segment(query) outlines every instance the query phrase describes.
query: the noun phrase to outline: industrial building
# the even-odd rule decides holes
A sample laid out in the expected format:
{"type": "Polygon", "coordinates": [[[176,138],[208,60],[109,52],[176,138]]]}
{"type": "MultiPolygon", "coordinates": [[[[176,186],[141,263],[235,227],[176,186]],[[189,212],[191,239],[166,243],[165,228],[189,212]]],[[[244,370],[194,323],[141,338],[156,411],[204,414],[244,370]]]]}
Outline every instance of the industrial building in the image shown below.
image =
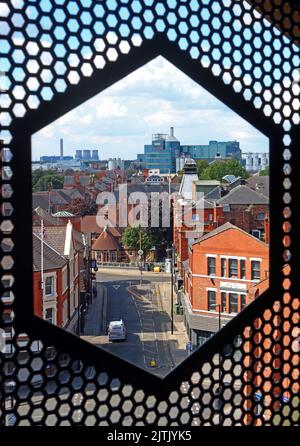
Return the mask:
{"type": "Polygon", "coordinates": [[[247,153],[243,154],[242,159],[242,163],[245,168],[247,172],[255,173],[265,169],[269,164],[269,155],[266,151],[262,153],[247,153]]]}
{"type": "Polygon", "coordinates": [[[241,161],[241,151],[239,142],[235,141],[211,141],[206,145],[181,145],[180,141],[174,136],[174,127],[170,127],[170,134],[154,134],[152,137],[152,144],[144,146],[144,154],[137,154],[137,161],[142,168],[151,169],[159,169],[161,174],[174,173],[182,170],[186,160],[191,158],[195,160],[202,159],[210,162],[216,159],[228,159],[233,158],[241,161]]]}
{"type": "Polygon", "coordinates": [[[78,160],[85,161],[83,162],[90,161],[99,161],[99,155],[98,150],[92,149],[94,150],[87,149],[81,150],[83,149],[77,149],[75,153],[75,159],[78,160]]]}

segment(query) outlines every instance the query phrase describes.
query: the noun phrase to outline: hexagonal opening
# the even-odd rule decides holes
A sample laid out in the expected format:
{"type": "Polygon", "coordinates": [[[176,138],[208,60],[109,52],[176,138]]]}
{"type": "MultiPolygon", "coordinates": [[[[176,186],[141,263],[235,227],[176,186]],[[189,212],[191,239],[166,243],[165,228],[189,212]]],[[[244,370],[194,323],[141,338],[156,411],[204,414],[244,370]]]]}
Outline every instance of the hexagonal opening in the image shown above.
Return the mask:
{"type": "MultiPolygon", "coordinates": [[[[35,314],[99,347],[160,376],[165,376],[195,349],[202,344],[268,287],[268,175],[268,141],[264,136],[162,57],[158,57],[33,135],[32,140],[33,212],[34,304],[35,314]],[[153,199],[162,191],[167,197],[167,202],[172,204],[165,214],[153,199]],[[124,321],[114,324],[116,328],[109,327],[111,321],[124,321]],[[124,199],[127,218],[123,219],[124,199]],[[170,134],[164,133],[167,127],[171,127],[170,134]]],[[[234,349],[229,346],[223,357],[234,361],[234,349]]],[[[215,367],[215,381],[220,378],[215,367]]]]}

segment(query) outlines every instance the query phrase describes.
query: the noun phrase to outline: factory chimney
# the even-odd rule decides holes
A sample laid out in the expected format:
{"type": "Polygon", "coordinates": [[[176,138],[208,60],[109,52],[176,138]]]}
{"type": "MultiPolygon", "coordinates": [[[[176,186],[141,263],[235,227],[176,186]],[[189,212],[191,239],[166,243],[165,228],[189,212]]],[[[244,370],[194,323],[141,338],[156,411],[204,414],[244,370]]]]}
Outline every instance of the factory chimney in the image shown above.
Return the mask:
{"type": "Polygon", "coordinates": [[[61,137],[60,142],[60,159],[63,160],[63,140],[61,137]]]}
{"type": "Polygon", "coordinates": [[[174,137],[174,127],[172,127],[174,126],[170,127],[170,136],[173,137],[174,137]]]}

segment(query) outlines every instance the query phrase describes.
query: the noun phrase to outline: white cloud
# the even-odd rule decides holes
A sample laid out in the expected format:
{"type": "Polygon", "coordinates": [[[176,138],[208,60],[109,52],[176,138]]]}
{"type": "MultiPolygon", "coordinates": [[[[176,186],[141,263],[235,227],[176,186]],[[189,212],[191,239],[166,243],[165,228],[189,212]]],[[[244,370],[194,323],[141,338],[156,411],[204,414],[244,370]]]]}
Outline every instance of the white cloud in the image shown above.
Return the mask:
{"type": "Polygon", "coordinates": [[[151,143],[151,134],[159,132],[165,133],[169,131],[169,126],[174,126],[176,135],[182,144],[207,144],[209,140],[230,140],[235,139],[240,141],[242,150],[247,151],[256,151],[267,150],[267,140],[252,127],[170,63],[161,56],[139,69],[103,92],[70,112],[52,124],[54,131],[47,132],[44,128],[45,133],[39,132],[34,139],[34,157],[38,157],[43,154],[59,154],[59,137],[64,136],[65,154],[74,155],[76,148],[99,148],[100,157],[117,156],[134,159],[137,153],[142,153],[144,144],[151,143]],[[50,134],[52,134],[53,143],[49,144],[50,134]]]}
{"type": "Polygon", "coordinates": [[[106,120],[118,118],[123,118],[127,116],[128,110],[126,106],[119,103],[112,98],[108,97],[106,97],[98,102],[100,102],[100,103],[96,108],[96,115],[98,119],[102,119],[106,120]]]}

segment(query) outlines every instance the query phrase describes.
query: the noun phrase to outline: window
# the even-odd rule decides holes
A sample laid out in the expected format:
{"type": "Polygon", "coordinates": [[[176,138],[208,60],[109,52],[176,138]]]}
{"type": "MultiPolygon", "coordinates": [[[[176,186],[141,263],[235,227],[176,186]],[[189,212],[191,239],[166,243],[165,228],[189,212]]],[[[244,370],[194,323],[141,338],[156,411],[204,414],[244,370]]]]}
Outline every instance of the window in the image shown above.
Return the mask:
{"type": "Polygon", "coordinates": [[[45,320],[50,323],[54,324],[54,309],[52,308],[47,308],[45,311],[45,320]]]}
{"type": "Polygon", "coordinates": [[[257,220],[260,221],[264,221],[265,217],[265,213],[261,212],[262,213],[258,213],[257,216],[257,220]]]}
{"type": "Polygon", "coordinates": [[[238,294],[234,293],[229,293],[229,313],[238,313],[238,294]]]}
{"type": "Polygon", "coordinates": [[[198,329],[196,333],[197,335],[197,346],[200,346],[204,344],[208,339],[214,335],[214,333],[212,332],[205,331],[199,330],[198,329]]]}
{"type": "Polygon", "coordinates": [[[53,287],[54,283],[53,278],[54,280],[53,276],[49,276],[51,277],[46,277],[45,284],[45,295],[53,295],[54,293],[53,287]]]}
{"type": "Polygon", "coordinates": [[[229,259],[229,277],[238,277],[238,263],[237,259],[229,259]]]}
{"type": "Polygon", "coordinates": [[[258,261],[253,261],[255,260],[251,261],[251,280],[260,280],[260,262],[258,261]]]}
{"type": "Polygon", "coordinates": [[[240,309],[242,310],[246,305],[246,295],[242,294],[240,296],[240,309]]]}
{"type": "Polygon", "coordinates": [[[245,279],[246,277],[246,261],[244,260],[240,260],[240,277],[241,279],[245,279]]]}
{"type": "Polygon", "coordinates": [[[226,299],[227,301],[227,296],[225,292],[221,292],[221,312],[223,313],[227,313],[227,304],[226,299]]]}
{"type": "Polygon", "coordinates": [[[227,276],[226,265],[226,260],[225,258],[221,258],[221,275],[222,277],[226,277],[227,276]]]}
{"type": "Polygon", "coordinates": [[[212,290],[209,290],[208,293],[208,310],[211,311],[215,311],[216,309],[216,292],[212,290]]]}
{"type": "Polygon", "coordinates": [[[261,238],[261,231],[257,229],[253,230],[252,229],[251,233],[253,236],[259,239],[261,238]]]}
{"type": "Polygon", "coordinates": [[[208,275],[215,275],[216,273],[216,259],[213,257],[208,257],[207,259],[208,265],[207,263],[208,269],[208,275]]]}

